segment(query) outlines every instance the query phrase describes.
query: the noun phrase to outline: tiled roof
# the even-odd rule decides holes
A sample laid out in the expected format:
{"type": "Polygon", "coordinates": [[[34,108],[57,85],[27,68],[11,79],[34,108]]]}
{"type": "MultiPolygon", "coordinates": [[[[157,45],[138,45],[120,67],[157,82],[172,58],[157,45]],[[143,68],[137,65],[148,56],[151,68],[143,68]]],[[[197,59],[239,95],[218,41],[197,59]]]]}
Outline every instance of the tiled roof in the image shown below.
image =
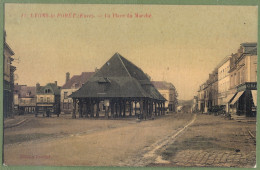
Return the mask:
{"type": "Polygon", "coordinates": [[[44,94],[45,93],[44,90],[48,88],[49,89],[51,89],[51,94],[58,95],[60,95],[60,87],[58,86],[54,83],[49,83],[45,86],[40,86],[38,90],[37,88],[37,94],[44,94]]]}
{"type": "Polygon", "coordinates": [[[152,81],[152,84],[159,90],[164,90],[175,89],[174,85],[171,83],[164,81],[152,81]]]}
{"type": "Polygon", "coordinates": [[[93,75],[94,75],[95,72],[82,72],[82,74],[80,75],[75,75],[70,79],[69,80],[69,81],[62,86],[62,89],[68,89],[72,88],[75,84],[78,84],[80,88],[82,85],[82,84],[86,83],[89,78],[93,75]]]}
{"type": "Polygon", "coordinates": [[[257,45],[257,43],[255,42],[244,42],[246,43],[241,43],[241,46],[248,47],[256,47],[257,45]]]}
{"type": "Polygon", "coordinates": [[[145,97],[164,101],[165,99],[158,91],[150,81],[143,71],[132,63],[119,54],[115,53],[87,82],[76,92],[72,93],[71,97],[95,97],[108,98],[112,97],[137,98],[143,98],[145,97]]]}
{"type": "Polygon", "coordinates": [[[10,54],[12,55],[16,54],[14,52],[6,42],[5,41],[4,46],[5,48],[9,50],[10,54]]]}
{"type": "Polygon", "coordinates": [[[31,98],[36,96],[36,87],[23,85],[15,85],[14,88],[14,93],[17,94],[18,94],[19,98],[31,98]]]}

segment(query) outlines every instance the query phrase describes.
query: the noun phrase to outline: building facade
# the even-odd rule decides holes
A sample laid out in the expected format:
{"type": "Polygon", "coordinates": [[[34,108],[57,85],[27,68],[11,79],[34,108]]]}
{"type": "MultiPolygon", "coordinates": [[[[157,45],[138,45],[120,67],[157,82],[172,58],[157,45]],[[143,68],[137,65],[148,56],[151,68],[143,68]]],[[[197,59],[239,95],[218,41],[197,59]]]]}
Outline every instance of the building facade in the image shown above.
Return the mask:
{"type": "Polygon", "coordinates": [[[222,106],[227,106],[227,104],[230,100],[233,95],[230,92],[230,77],[229,73],[230,69],[230,64],[231,56],[228,56],[224,58],[224,59],[220,64],[218,68],[218,104],[222,106]]]}
{"type": "Polygon", "coordinates": [[[14,87],[14,109],[19,115],[22,114],[28,114],[32,113],[32,114],[36,112],[36,87],[31,87],[24,85],[19,85],[17,83],[14,87]]]}
{"type": "Polygon", "coordinates": [[[12,61],[14,60],[12,56],[15,54],[8,44],[6,42],[6,33],[4,36],[4,53],[3,57],[4,65],[4,72],[3,93],[3,98],[4,100],[3,107],[4,118],[8,117],[12,117],[14,113],[13,108],[14,103],[13,102],[14,81],[14,73],[16,69],[16,67],[12,65],[12,61]]]}
{"type": "Polygon", "coordinates": [[[231,63],[230,76],[230,90],[234,94],[232,99],[229,103],[230,107],[229,111],[231,115],[241,115],[249,117],[256,116],[257,98],[256,92],[257,88],[257,43],[242,43],[237,53],[233,55],[233,62],[231,63]]]}
{"type": "Polygon", "coordinates": [[[202,113],[204,113],[205,109],[205,104],[206,92],[205,88],[206,90],[207,85],[208,84],[204,83],[199,87],[198,94],[198,111],[202,113]]]}
{"type": "Polygon", "coordinates": [[[72,113],[73,109],[73,103],[72,98],[71,98],[67,96],[71,95],[73,91],[74,92],[81,88],[83,84],[87,82],[87,80],[96,72],[82,72],[82,74],[80,75],[74,75],[71,79],[70,77],[70,73],[66,73],[66,81],[64,85],[62,86],[61,91],[61,112],[66,114],[68,113],[72,113]]]}
{"type": "Polygon", "coordinates": [[[41,113],[44,115],[56,114],[58,117],[60,113],[60,87],[58,86],[56,80],[55,83],[48,83],[48,84],[44,86],[40,86],[40,85],[38,82],[36,85],[36,111],[37,113],[41,113]]]}
{"type": "Polygon", "coordinates": [[[232,114],[230,115],[256,116],[257,98],[256,92],[257,82],[257,43],[242,43],[236,53],[230,55],[224,58],[217,66],[211,74],[209,74],[209,78],[204,84],[200,86],[198,93],[198,110],[204,113],[209,111],[216,106],[220,108],[225,108],[226,112],[232,114]]]}
{"type": "Polygon", "coordinates": [[[172,112],[176,112],[177,110],[178,98],[177,100],[178,95],[177,91],[173,84],[165,81],[152,81],[153,84],[164,98],[168,101],[165,102],[165,107],[168,111],[172,112]]]}

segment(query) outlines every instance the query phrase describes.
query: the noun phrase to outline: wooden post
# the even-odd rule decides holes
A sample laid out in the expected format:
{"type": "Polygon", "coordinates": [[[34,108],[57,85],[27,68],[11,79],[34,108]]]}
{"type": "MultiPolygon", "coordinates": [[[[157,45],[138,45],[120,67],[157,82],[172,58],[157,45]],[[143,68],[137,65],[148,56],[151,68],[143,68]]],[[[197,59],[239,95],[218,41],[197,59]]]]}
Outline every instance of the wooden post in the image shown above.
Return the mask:
{"type": "Polygon", "coordinates": [[[90,100],[90,111],[91,117],[94,117],[94,104],[93,100],[90,100]]]}
{"type": "Polygon", "coordinates": [[[112,100],[110,100],[110,107],[111,113],[111,117],[114,118],[114,104],[112,100]]]}
{"type": "Polygon", "coordinates": [[[136,106],[137,102],[135,101],[134,100],[135,106],[135,116],[137,116],[137,110],[136,106]]]}
{"type": "Polygon", "coordinates": [[[156,102],[154,103],[155,107],[155,116],[157,116],[157,103],[156,102]]]}
{"type": "Polygon", "coordinates": [[[165,115],[165,102],[163,102],[163,115],[165,115]]]}
{"type": "Polygon", "coordinates": [[[116,117],[118,117],[118,101],[116,101],[116,117]]]}
{"type": "Polygon", "coordinates": [[[162,103],[160,103],[160,115],[162,115],[162,110],[163,112],[162,107],[162,103]]]}
{"type": "Polygon", "coordinates": [[[120,99],[119,104],[119,117],[122,117],[122,103],[120,99]]]}
{"type": "Polygon", "coordinates": [[[96,104],[96,116],[98,119],[99,115],[99,101],[97,99],[96,104]]]}
{"type": "Polygon", "coordinates": [[[142,118],[144,116],[143,111],[144,113],[144,109],[143,100],[140,100],[140,115],[142,115],[142,118]]]}
{"type": "Polygon", "coordinates": [[[123,100],[123,117],[127,116],[126,115],[126,102],[127,101],[123,100]]]}
{"type": "Polygon", "coordinates": [[[75,119],[76,117],[76,100],[77,99],[73,98],[73,109],[72,118],[75,119]]]}
{"type": "Polygon", "coordinates": [[[158,105],[158,116],[160,116],[161,112],[161,108],[159,107],[161,107],[159,102],[158,105]]]}
{"type": "Polygon", "coordinates": [[[105,106],[105,118],[108,119],[108,106],[105,106]]]}
{"type": "Polygon", "coordinates": [[[106,98],[106,100],[104,100],[105,110],[105,118],[107,118],[108,120],[109,116],[109,102],[106,98]]]}
{"type": "Polygon", "coordinates": [[[143,114],[144,119],[146,120],[147,112],[147,103],[146,99],[144,99],[143,104],[144,107],[143,114]]]}
{"type": "Polygon", "coordinates": [[[132,114],[132,101],[129,101],[129,106],[130,106],[129,111],[129,115],[131,118],[132,114]]]}
{"type": "Polygon", "coordinates": [[[85,111],[84,115],[85,113],[85,118],[88,118],[88,104],[86,100],[85,101],[85,109],[84,113],[85,111]]]}
{"type": "Polygon", "coordinates": [[[153,111],[153,101],[150,101],[150,114],[149,112],[150,116],[151,117],[152,117],[153,111]]]}
{"type": "Polygon", "coordinates": [[[83,107],[82,99],[79,99],[79,117],[82,118],[82,105],[83,107]]]}

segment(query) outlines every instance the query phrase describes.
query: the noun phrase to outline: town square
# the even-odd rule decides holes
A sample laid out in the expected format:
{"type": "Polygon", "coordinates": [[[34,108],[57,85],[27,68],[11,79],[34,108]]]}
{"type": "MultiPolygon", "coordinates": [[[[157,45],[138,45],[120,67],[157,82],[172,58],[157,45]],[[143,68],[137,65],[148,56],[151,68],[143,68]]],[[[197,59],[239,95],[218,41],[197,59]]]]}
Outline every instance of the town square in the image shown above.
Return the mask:
{"type": "Polygon", "coordinates": [[[8,166],[76,166],[149,167],[223,167],[252,168],[256,166],[257,112],[257,24],[258,10],[256,6],[195,6],[159,5],[65,4],[11,4],[5,3],[4,47],[3,118],[3,164],[8,166]]]}

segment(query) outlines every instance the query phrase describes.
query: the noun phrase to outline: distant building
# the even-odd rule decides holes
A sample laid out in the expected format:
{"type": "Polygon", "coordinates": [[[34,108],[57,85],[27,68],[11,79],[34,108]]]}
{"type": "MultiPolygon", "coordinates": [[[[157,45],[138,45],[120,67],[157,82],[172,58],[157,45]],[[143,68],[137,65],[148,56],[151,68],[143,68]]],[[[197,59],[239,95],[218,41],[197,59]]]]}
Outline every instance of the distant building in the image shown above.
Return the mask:
{"type": "Polygon", "coordinates": [[[227,56],[221,61],[218,67],[218,104],[222,106],[226,106],[226,111],[228,111],[227,108],[228,108],[227,105],[229,101],[230,101],[234,94],[233,95],[230,91],[230,73],[229,75],[230,67],[230,61],[232,56],[227,56]]]}
{"type": "Polygon", "coordinates": [[[15,110],[20,114],[22,114],[35,113],[36,109],[36,87],[31,87],[24,85],[20,85],[16,84],[14,87],[14,110],[15,110]]]}
{"type": "Polygon", "coordinates": [[[14,81],[14,72],[16,69],[16,67],[12,65],[12,61],[15,60],[11,57],[15,54],[8,44],[6,42],[6,33],[4,33],[4,53],[3,57],[4,65],[3,64],[4,70],[4,75],[3,90],[4,88],[3,95],[4,102],[3,104],[3,108],[4,118],[8,117],[13,116],[13,104],[14,106],[13,99],[14,81]]]}
{"type": "Polygon", "coordinates": [[[236,53],[223,59],[217,66],[215,70],[209,75],[209,79],[204,83],[200,87],[198,94],[198,110],[206,114],[212,106],[225,106],[225,110],[227,113],[231,113],[231,116],[237,115],[250,116],[256,116],[257,98],[257,43],[242,43],[240,47],[236,53]]]}
{"type": "Polygon", "coordinates": [[[60,113],[60,87],[57,86],[57,81],[54,82],[56,83],[48,83],[48,84],[44,86],[40,86],[40,85],[38,82],[36,85],[36,94],[37,98],[36,105],[36,109],[37,113],[41,113],[46,114],[50,113],[51,114],[56,114],[58,117],[60,113]]]}
{"type": "Polygon", "coordinates": [[[177,98],[178,96],[176,89],[173,84],[165,81],[152,81],[152,83],[157,89],[160,93],[167,101],[165,103],[165,108],[169,111],[171,111],[176,112],[177,108],[176,109],[178,102],[177,98]]]}
{"type": "Polygon", "coordinates": [[[194,96],[192,102],[191,112],[194,113],[198,111],[199,111],[198,108],[198,96],[194,96]]]}
{"type": "Polygon", "coordinates": [[[205,88],[206,90],[207,85],[208,84],[204,83],[199,87],[198,94],[198,111],[202,113],[204,113],[205,109],[205,103],[206,93],[205,88]]]}
{"type": "Polygon", "coordinates": [[[81,88],[83,84],[87,82],[87,80],[96,72],[82,72],[82,74],[80,75],[74,75],[71,79],[70,77],[70,73],[66,73],[66,81],[64,85],[62,86],[61,91],[61,112],[64,113],[72,113],[73,109],[73,103],[72,98],[67,97],[73,93],[71,92],[74,92],[81,88]]]}

